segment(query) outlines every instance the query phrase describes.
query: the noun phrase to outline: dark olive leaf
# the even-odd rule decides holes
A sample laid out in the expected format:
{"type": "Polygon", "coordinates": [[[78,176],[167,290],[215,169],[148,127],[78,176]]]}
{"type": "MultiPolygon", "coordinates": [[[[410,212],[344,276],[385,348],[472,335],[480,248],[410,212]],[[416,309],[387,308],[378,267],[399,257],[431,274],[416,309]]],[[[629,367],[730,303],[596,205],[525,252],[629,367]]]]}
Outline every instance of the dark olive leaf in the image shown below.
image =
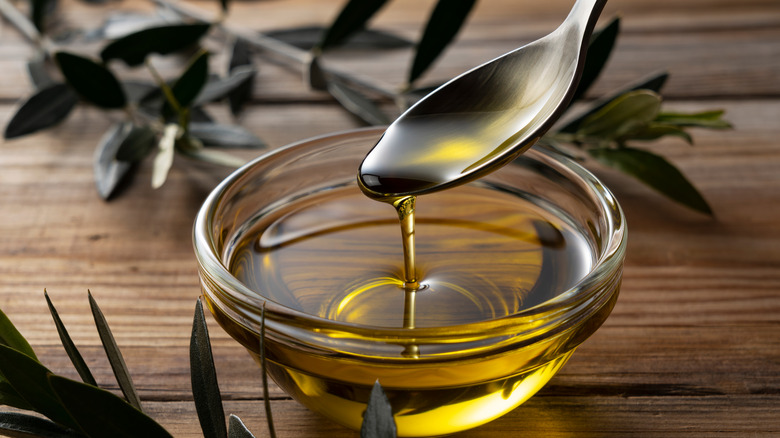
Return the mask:
{"type": "Polygon", "coordinates": [[[690,134],[689,134],[679,126],[668,124],[653,122],[635,131],[628,133],[625,139],[629,140],[652,141],[667,136],[672,136],[681,138],[690,144],[693,144],[693,139],[690,134]]]}
{"type": "Polygon", "coordinates": [[[229,0],[220,0],[221,5],[223,12],[227,12],[229,8],[229,0]]]}
{"type": "Polygon", "coordinates": [[[56,326],[61,342],[66,352],[77,371],[79,375],[85,383],[95,386],[98,385],[82,356],[71,338],[58,313],[46,291],[43,292],[49,309],[56,326]]]}
{"type": "Polygon", "coordinates": [[[364,28],[367,22],[388,0],[350,0],[340,12],[335,20],[324,34],[317,48],[323,51],[340,44],[348,37],[360,30],[364,28]]]}
{"type": "Polygon", "coordinates": [[[68,85],[60,83],[51,86],[37,92],[22,104],[5,129],[4,138],[10,139],[30,134],[55,125],[67,117],[78,102],[78,97],[68,85]]]}
{"type": "Polygon", "coordinates": [[[53,12],[56,7],[56,3],[52,0],[30,0],[30,10],[31,20],[37,29],[41,34],[45,34],[46,22],[46,18],[53,12]]]}
{"type": "Polygon", "coordinates": [[[422,37],[418,44],[413,62],[407,80],[409,84],[414,83],[433,63],[455,37],[467,18],[477,0],[439,0],[429,18],[422,37]]]}
{"type": "Polygon", "coordinates": [[[130,404],[138,410],[142,411],[141,403],[122,355],[104,316],[93,296],[88,291],[88,298],[91,310],[100,339],[120,388],[125,397],[130,404]]]}
{"type": "Polygon", "coordinates": [[[16,438],[67,438],[84,437],[81,433],[68,429],[62,427],[48,420],[35,416],[13,412],[0,412],[0,435],[16,438]]]}
{"type": "Polygon", "coordinates": [[[252,434],[241,420],[240,418],[232,414],[229,417],[228,438],[255,438],[253,434],[252,434]]]}
{"type": "MultiPolygon", "coordinates": [[[[181,109],[189,107],[194,101],[208,80],[208,52],[202,51],[195,56],[186,69],[176,81],[172,87],[172,92],[178,106],[181,109]]],[[[166,106],[175,107],[171,102],[166,102],[166,106]]],[[[171,110],[163,108],[163,114],[167,113],[171,110]]]]}
{"type": "Polygon", "coordinates": [[[247,130],[240,126],[234,125],[228,125],[213,123],[204,123],[194,122],[189,124],[189,134],[198,139],[206,146],[213,146],[233,148],[263,148],[267,147],[266,143],[247,130]]]}
{"type": "Polygon", "coordinates": [[[704,198],[676,167],[660,156],[643,150],[626,147],[616,149],[602,148],[588,150],[589,154],[598,161],[603,164],[614,168],[634,177],[673,200],[681,204],[700,212],[712,215],[712,210],[704,198]]]}
{"type": "Polygon", "coordinates": [[[155,27],[142,30],[123,37],[107,45],[101,52],[101,58],[106,62],[113,59],[120,59],[130,66],[137,66],[142,64],[148,55],[155,53],[164,55],[178,51],[194,44],[209,30],[210,24],[199,23],[197,24],[180,24],[155,27]]]}
{"type": "Polygon", "coordinates": [[[390,123],[388,118],[372,101],[355,89],[342,82],[332,78],[327,87],[328,91],[343,107],[369,125],[385,125],[390,123]]]}
{"type": "Polygon", "coordinates": [[[639,128],[651,122],[659,112],[661,104],[661,96],[654,92],[649,90],[637,90],[623,94],[605,106],[582,121],[577,131],[577,136],[594,137],[602,139],[612,139],[619,138],[634,130],[639,128]]]}
{"type": "Polygon", "coordinates": [[[628,92],[643,89],[650,90],[659,93],[668,77],[668,73],[663,72],[651,75],[637,82],[622,88],[615,92],[601,98],[588,105],[584,111],[575,118],[568,122],[557,131],[563,133],[573,133],[577,131],[581,122],[586,118],[598,111],[618,97],[628,92]]]}
{"type": "Polygon", "coordinates": [[[253,94],[256,71],[252,66],[252,57],[251,59],[252,50],[250,45],[246,40],[238,38],[234,44],[229,65],[229,71],[232,76],[242,70],[252,68],[253,74],[245,79],[230,91],[227,95],[231,112],[235,117],[239,114],[247,102],[251,101],[253,94]]]}
{"type": "Polygon", "coordinates": [[[28,74],[36,90],[41,90],[50,87],[56,83],[49,73],[47,66],[48,62],[46,57],[41,56],[27,62],[27,68],[28,74]]]}
{"type": "Polygon", "coordinates": [[[0,344],[5,345],[27,355],[37,361],[38,359],[34,351],[28,342],[20,332],[16,328],[7,316],[0,309],[0,344]]]}
{"type": "Polygon", "coordinates": [[[192,390],[198,416],[204,436],[208,438],[223,438],[227,436],[224,411],[211,349],[207,326],[201,302],[199,298],[196,304],[190,346],[190,358],[192,390]]]}
{"type": "Polygon", "coordinates": [[[319,57],[314,56],[309,64],[308,73],[308,82],[310,86],[313,90],[321,90],[319,91],[327,90],[328,84],[328,79],[324,70],[320,67],[319,57]]]}
{"type": "Polygon", "coordinates": [[[680,127],[696,127],[712,129],[729,129],[733,126],[727,121],[722,119],[724,112],[722,109],[689,114],[673,112],[662,112],[656,117],[655,121],[680,127]]]}
{"type": "Polygon", "coordinates": [[[47,377],[51,372],[37,361],[23,353],[4,345],[0,345],[0,372],[20,396],[37,412],[47,417],[58,424],[78,430],[78,425],[62,405],[49,384],[47,377]]]}
{"type": "MultiPolygon", "coordinates": [[[[361,29],[356,31],[345,39],[339,47],[347,49],[392,49],[409,47],[413,45],[411,41],[396,35],[381,30],[361,29]]],[[[268,32],[264,32],[265,35],[282,41],[288,44],[307,51],[313,49],[320,41],[326,31],[325,27],[317,26],[305,26],[303,27],[274,30],[268,32]]]]}
{"type": "Polygon", "coordinates": [[[120,183],[130,172],[132,168],[131,163],[117,161],[116,155],[121,145],[126,139],[132,128],[132,122],[122,122],[114,125],[103,137],[97,147],[93,161],[93,171],[95,183],[98,193],[102,199],[107,200],[115,193],[120,183]]]}
{"type": "Polygon", "coordinates": [[[121,143],[116,154],[116,160],[124,162],[130,162],[132,163],[140,161],[150,153],[156,144],[157,136],[156,132],[148,126],[133,126],[133,128],[121,143]]]}
{"type": "Polygon", "coordinates": [[[276,438],[275,430],[269,394],[268,385],[266,360],[265,351],[265,322],[266,324],[265,313],[266,307],[264,301],[261,311],[261,316],[260,339],[259,343],[260,359],[263,393],[264,405],[269,433],[270,438],[276,438]]]}
{"type": "Polygon", "coordinates": [[[215,80],[209,80],[197,96],[193,105],[200,105],[205,103],[219,100],[229,96],[233,91],[247,82],[252,80],[257,71],[252,67],[247,65],[238,67],[232,70],[229,76],[225,78],[218,78],[215,80]]]}
{"type": "Polygon", "coordinates": [[[82,98],[102,108],[121,108],[126,105],[127,99],[119,82],[112,72],[104,66],[84,57],[65,52],[56,52],[55,58],[60,69],[66,80],[82,98]]]}
{"type": "Polygon", "coordinates": [[[361,438],[395,438],[397,433],[396,426],[393,416],[391,405],[378,380],[377,379],[371,391],[367,408],[364,414],[360,434],[361,438]]]}
{"type": "Polygon", "coordinates": [[[49,383],[58,397],[87,436],[96,437],[156,438],[161,437],[168,438],[172,436],[159,424],[136,408],[110,392],[96,387],[55,375],[49,374],[49,383]]]}
{"type": "Polygon", "coordinates": [[[605,66],[614,47],[620,28],[620,18],[615,16],[607,25],[593,33],[589,43],[587,54],[579,83],[570,104],[584,96],[587,91],[599,76],[605,66]]]}
{"type": "Polygon", "coordinates": [[[4,377],[0,373],[0,405],[13,407],[25,410],[35,410],[27,401],[23,399],[4,377]]]}

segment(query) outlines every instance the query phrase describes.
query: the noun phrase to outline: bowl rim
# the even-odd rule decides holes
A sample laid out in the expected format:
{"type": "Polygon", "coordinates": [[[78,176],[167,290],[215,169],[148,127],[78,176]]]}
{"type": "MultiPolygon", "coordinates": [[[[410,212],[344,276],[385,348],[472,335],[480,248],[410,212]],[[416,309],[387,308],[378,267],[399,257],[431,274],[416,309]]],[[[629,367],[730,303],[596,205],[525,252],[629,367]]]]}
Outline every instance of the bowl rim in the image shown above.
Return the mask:
{"type": "Polygon", "coordinates": [[[215,213],[229,188],[261,162],[293,149],[324,140],[335,141],[342,137],[349,139],[356,136],[379,136],[386,127],[368,127],[333,132],[306,138],[266,152],[234,171],[214,188],[203,203],[196,216],[193,228],[193,244],[202,282],[218,285],[221,291],[230,291],[226,301],[212,303],[220,306],[241,305],[256,310],[251,314],[242,311],[240,320],[232,319],[249,330],[259,333],[250,323],[260,324],[260,313],[264,316],[267,328],[273,329],[279,322],[309,331],[315,329],[352,334],[376,340],[413,338],[417,341],[441,342],[469,333],[481,333],[487,337],[511,335],[516,338],[535,338],[553,323],[571,319],[583,313],[594,312],[607,302],[612,294],[604,295],[610,288],[598,287],[601,283],[621,274],[627,243],[626,220],[622,209],[612,193],[592,173],[570,158],[556,151],[535,147],[528,150],[522,155],[534,157],[537,161],[559,163],[585,183],[602,210],[613,213],[605,216],[608,225],[601,251],[592,268],[585,276],[567,290],[540,304],[500,318],[444,327],[402,328],[376,327],[327,319],[287,307],[265,298],[250,289],[233,276],[222,261],[211,231],[215,213]],[[529,329],[522,334],[517,331],[522,323],[529,329]],[[548,321],[541,326],[533,322],[548,321]]]}

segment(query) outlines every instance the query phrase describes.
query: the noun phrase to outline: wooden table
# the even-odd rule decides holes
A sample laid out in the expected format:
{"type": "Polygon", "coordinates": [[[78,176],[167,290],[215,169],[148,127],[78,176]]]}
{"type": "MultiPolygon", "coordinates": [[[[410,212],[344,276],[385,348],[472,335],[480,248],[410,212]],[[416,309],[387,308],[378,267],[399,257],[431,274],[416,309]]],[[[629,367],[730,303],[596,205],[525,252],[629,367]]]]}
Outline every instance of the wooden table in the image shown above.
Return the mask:
{"type": "MultiPolygon", "coordinates": [[[[590,94],[597,96],[653,71],[667,69],[672,75],[664,92],[667,109],[690,111],[723,108],[736,129],[728,131],[694,130],[695,147],[667,139],[648,146],[677,164],[713,205],[715,218],[685,210],[625,176],[588,164],[616,194],[627,214],[630,235],[622,294],[605,326],[581,346],[570,362],[537,396],[505,417],[459,436],[623,437],[678,436],[780,437],[780,4],[775,0],[732,1],[700,0],[611,0],[603,16],[622,15],[623,32],[607,70],[590,94]]],[[[0,146],[0,304],[52,370],[77,378],[61,346],[42,294],[46,288],[101,385],[117,389],[89,315],[86,290],[90,288],[109,320],[148,412],[178,437],[200,435],[189,384],[188,347],[193,310],[199,289],[190,237],[193,217],[207,193],[229,172],[223,168],[197,166],[179,158],[164,188],[150,189],[151,161],[145,162],[133,184],[117,199],[107,204],[97,197],[92,180],[92,149],[111,121],[95,109],[82,106],[57,128],[0,146]]],[[[459,39],[426,78],[440,80],[547,33],[570,8],[570,0],[482,0],[459,39]]],[[[263,62],[253,104],[239,122],[275,147],[314,135],[359,126],[325,95],[306,90],[297,74],[263,62]]],[[[258,436],[266,435],[259,372],[249,356],[210,319],[211,334],[226,410],[239,415],[258,436]]],[[[266,29],[330,22],[341,1],[236,2],[229,23],[239,28],[266,29]]],[[[15,110],[18,99],[32,92],[23,67],[32,50],[5,21],[0,28],[0,119],[5,125],[15,110]]],[[[355,436],[353,432],[318,418],[273,386],[270,395],[280,437],[355,436]]],[[[396,0],[377,18],[375,25],[415,39],[431,0],[396,0]]],[[[354,71],[390,84],[399,84],[407,70],[409,51],[369,56],[369,62],[357,63],[354,71]]],[[[106,9],[63,0],[69,22],[94,27],[106,9]]],[[[151,4],[128,0],[110,7],[150,11],[151,4]]],[[[190,4],[213,12],[215,1],[190,4]]],[[[212,109],[222,120],[230,120],[223,106],[212,109]]]]}

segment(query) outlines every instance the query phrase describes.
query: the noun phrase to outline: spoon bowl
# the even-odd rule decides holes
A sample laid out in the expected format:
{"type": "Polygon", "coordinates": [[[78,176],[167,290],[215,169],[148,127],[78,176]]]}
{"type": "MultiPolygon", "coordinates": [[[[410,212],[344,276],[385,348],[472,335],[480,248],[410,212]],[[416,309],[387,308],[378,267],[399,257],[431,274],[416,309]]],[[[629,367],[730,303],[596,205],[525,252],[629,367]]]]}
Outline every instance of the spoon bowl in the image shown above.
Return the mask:
{"type": "Polygon", "coordinates": [[[535,143],[552,125],[566,108],[577,87],[582,70],[588,42],[606,0],[578,0],[565,20],[556,30],[544,37],[475,68],[449,81],[419,101],[392,123],[359,167],[358,182],[364,193],[373,198],[385,199],[419,195],[466,183],[507,164],[535,143]]]}

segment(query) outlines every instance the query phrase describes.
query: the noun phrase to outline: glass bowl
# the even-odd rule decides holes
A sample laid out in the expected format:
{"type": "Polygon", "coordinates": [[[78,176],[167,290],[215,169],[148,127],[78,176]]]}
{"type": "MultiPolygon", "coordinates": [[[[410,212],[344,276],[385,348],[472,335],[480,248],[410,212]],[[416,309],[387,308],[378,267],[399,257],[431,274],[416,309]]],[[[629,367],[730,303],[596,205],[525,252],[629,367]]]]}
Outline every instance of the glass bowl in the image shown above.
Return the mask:
{"type": "MultiPolygon", "coordinates": [[[[371,388],[378,379],[392,404],[399,436],[437,436],[476,427],[509,412],[533,395],[563,366],[578,345],[595,332],[611,312],[619,293],[626,242],[625,219],[615,198],[594,176],[570,159],[536,147],[502,169],[468,185],[418,199],[418,258],[424,272],[460,271],[472,268],[482,272],[487,286],[466,288],[434,286],[417,292],[417,323],[408,322],[409,299],[402,293],[372,291],[364,286],[342,284],[352,273],[351,267],[385,263],[392,278],[395,265],[402,266],[400,230],[397,235],[398,252],[368,250],[363,258],[362,247],[382,238],[374,224],[392,225],[393,208],[361,196],[356,181],[357,166],[384,131],[374,128],[332,134],[307,140],[269,152],[234,172],[210,194],[197,216],[194,229],[194,244],[205,301],[221,327],[259,359],[261,312],[265,306],[265,351],[268,373],[280,387],[306,407],[352,429],[359,430],[371,388]],[[566,252],[563,262],[545,252],[530,249],[520,262],[504,251],[494,254],[490,238],[461,252],[461,228],[445,239],[425,236],[426,225],[479,222],[478,229],[502,236],[513,234],[513,227],[525,224],[523,243],[552,241],[553,255],[566,252]],[[318,250],[307,247],[286,257],[262,252],[269,248],[288,248],[351,228],[367,228],[364,235],[337,248],[325,241],[318,250]],[[490,214],[477,220],[464,206],[496,198],[501,206],[495,224],[490,214]],[[498,284],[492,278],[517,279],[530,273],[532,280],[518,286],[498,284]],[[331,208],[343,199],[355,200],[357,208],[331,208]],[[341,260],[345,247],[359,256],[341,260]],[[573,243],[561,252],[563,235],[573,243]],[[524,219],[506,221],[506,214],[524,219]],[[461,221],[461,210],[472,216],[461,221]]],[[[477,215],[494,209],[479,207],[477,215]]]]}

